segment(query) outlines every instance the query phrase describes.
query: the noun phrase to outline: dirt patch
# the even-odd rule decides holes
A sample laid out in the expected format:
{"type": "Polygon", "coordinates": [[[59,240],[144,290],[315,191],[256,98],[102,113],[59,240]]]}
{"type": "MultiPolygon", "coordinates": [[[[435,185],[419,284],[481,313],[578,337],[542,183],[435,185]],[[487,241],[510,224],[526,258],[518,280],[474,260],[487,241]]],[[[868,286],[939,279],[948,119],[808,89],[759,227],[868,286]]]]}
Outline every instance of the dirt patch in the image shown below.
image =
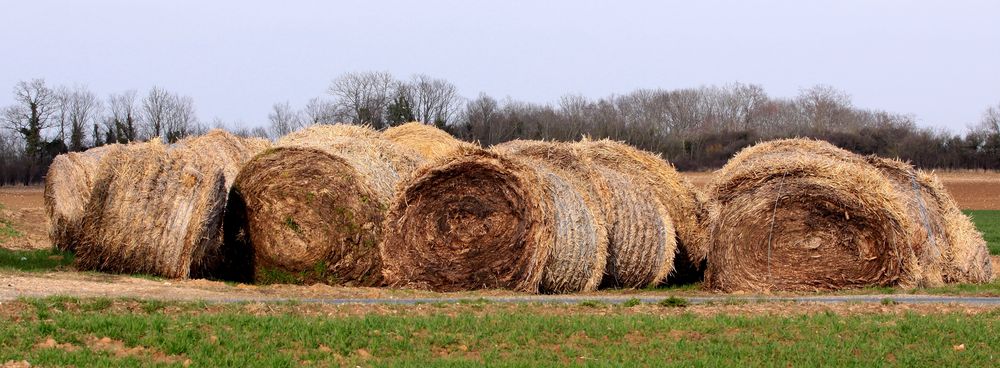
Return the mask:
{"type": "MultiPolygon", "coordinates": [[[[180,363],[184,366],[190,365],[190,360],[182,356],[167,354],[157,349],[140,346],[128,347],[124,342],[106,337],[98,338],[94,336],[89,336],[85,339],[84,346],[91,351],[103,351],[120,358],[129,357],[136,357],[155,362],[169,364],[176,363],[180,363]]],[[[68,343],[60,343],[51,337],[48,337],[44,340],[39,342],[34,345],[34,349],[58,349],[69,352],[73,352],[79,350],[84,347],[68,343]]]]}
{"type": "Polygon", "coordinates": [[[4,248],[17,250],[38,249],[44,249],[50,246],[48,235],[49,223],[44,211],[43,194],[43,186],[29,186],[27,187],[0,187],[0,220],[9,221],[21,235],[13,238],[7,239],[0,245],[4,248]]]}
{"type": "Polygon", "coordinates": [[[960,208],[976,210],[1000,210],[1000,172],[986,172],[950,171],[934,173],[940,178],[950,194],[958,203],[960,208]]]}

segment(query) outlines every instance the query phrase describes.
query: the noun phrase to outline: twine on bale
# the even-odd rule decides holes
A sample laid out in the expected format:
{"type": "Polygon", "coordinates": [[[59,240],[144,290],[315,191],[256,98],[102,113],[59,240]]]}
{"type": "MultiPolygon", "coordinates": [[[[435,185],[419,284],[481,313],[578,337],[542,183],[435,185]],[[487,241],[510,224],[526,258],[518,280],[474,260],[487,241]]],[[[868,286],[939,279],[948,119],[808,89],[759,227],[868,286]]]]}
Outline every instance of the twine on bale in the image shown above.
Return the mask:
{"type": "Polygon", "coordinates": [[[772,247],[773,233],[777,211],[778,204],[780,200],[782,186],[784,182],[785,177],[788,173],[783,173],[776,193],[774,204],[772,212],[771,222],[768,234],[767,264],[768,276],[768,282],[771,282],[771,259],[772,247]]]}
{"type": "Polygon", "coordinates": [[[927,239],[931,246],[930,250],[933,250],[935,257],[940,257],[940,252],[935,237],[935,233],[930,224],[930,220],[923,196],[920,193],[920,185],[917,183],[915,170],[911,169],[910,172],[910,180],[914,195],[916,197],[922,224],[927,234],[927,239]]]}

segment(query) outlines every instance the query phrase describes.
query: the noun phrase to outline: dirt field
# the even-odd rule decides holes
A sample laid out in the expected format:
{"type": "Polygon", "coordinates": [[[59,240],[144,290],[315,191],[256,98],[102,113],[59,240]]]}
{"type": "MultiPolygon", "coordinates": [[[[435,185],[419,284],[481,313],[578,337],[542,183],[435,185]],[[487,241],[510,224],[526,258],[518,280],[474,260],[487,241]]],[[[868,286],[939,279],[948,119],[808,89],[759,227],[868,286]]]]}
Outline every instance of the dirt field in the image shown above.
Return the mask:
{"type": "MultiPolygon", "coordinates": [[[[203,280],[161,280],[89,273],[61,272],[40,274],[3,272],[0,276],[0,291],[42,296],[60,292],[80,296],[126,296],[140,298],[162,298],[174,300],[225,300],[229,298],[237,298],[247,300],[268,300],[286,298],[320,299],[365,298],[382,299],[435,297],[472,298],[512,295],[510,293],[491,292],[457,293],[448,295],[406,290],[392,290],[373,288],[346,288],[323,285],[303,286],[282,285],[274,286],[235,285],[203,280]]],[[[9,241],[2,246],[9,249],[43,249],[48,247],[47,222],[43,206],[42,187],[0,187],[0,203],[3,207],[1,216],[11,221],[16,229],[24,235],[9,241]]],[[[968,172],[949,172],[938,174],[963,209],[1000,209],[1000,173],[968,172]]],[[[687,178],[700,187],[704,187],[711,179],[711,173],[683,173],[687,178]]],[[[694,296],[707,294],[699,291],[686,291],[681,294],[694,296]]],[[[1000,257],[994,256],[994,266],[1000,269],[1000,257]]],[[[642,295],[657,296],[655,292],[642,295]]]]}
{"type": "MultiPolygon", "coordinates": [[[[961,209],[976,210],[1000,210],[1000,172],[966,171],[948,171],[935,173],[943,182],[948,191],[955,198],[961,209]]],[[[706,188],[713,178],[713,172],[686,172],[681,174],[699,188],[706,188]]]]}

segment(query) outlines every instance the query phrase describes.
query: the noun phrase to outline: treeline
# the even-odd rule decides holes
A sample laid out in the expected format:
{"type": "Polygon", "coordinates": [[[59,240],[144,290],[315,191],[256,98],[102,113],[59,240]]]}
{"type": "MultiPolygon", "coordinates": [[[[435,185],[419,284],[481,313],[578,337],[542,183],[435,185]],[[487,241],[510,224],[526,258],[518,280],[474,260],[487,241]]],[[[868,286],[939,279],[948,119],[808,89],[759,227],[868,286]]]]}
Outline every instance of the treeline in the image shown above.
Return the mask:
{"type": "Polygon", "coordinates": [[[287,102],[273,104],[266,126],[199,120],[192,98],[156,87],[142,94],[133,89],[101,98],[84,87],[50,87],[41,79],[20,82],[13,88],[14,104],[3,109],[0,141],[0,184],[40,182],[54,155],[105,144],[154,139],[170,142],[214,128],[224,128],[239,135],[275,138],[311,124],[341,122],[368,124],[380,129],[410,121],[421,121],[438,126],[461,138],[489,145],[516,139],[576,140],[583,136],[625,141],[642,149],[660,153],[682,170],[706,170],[721,167],[735,152],[758,141],[788,137],[809,137],[823,139],[858,153],[898,157],[924,168],[975,169],[1000,169],[1000,104],[986,108],[979,122],[967,122],[972,127],[962,135],[917,127],[911,115],[856,108],[847,94],[827,86],[810,87],[791,98],[770,97],[761,86],[741,83],[676,90],[643,90],[595,99],[574,95],[563,96],[556,104],[537,104],[481,94],[473,99],[462,98],[453,83],[421,74],[402,80],[384,72],[347,73],[333,80],[325,96],[315,97],[298,110],[287,102]]]}

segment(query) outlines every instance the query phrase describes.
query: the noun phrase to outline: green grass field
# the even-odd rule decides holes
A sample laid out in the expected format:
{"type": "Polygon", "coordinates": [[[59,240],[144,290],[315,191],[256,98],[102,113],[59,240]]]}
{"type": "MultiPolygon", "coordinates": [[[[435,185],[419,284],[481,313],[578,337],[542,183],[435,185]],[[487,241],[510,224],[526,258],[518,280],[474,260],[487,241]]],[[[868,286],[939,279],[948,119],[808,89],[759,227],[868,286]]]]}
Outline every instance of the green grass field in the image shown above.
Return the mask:
{"type": "Polygon", "coordinates": [[[23,250],[17,251],[0,248],[0,269],[24,271],[49,271],[68,270],[73,261],[73,254],[70,252],[61,252],[57,250],[23,250]]]}
{"type": "Polygon", "coordinates": [[[186,360],[194,366],[395,366],[556,366],[571,364],[602,366],[938,366],[991,366],[999,356],[995,333],[1000,326],[1000,309],[978,314],[839,314],[826,312],[788,316],[766,315],[696,315],[675,304],[631,306],[585,305],[552,307],[535,305],[507,306],[480,303],[388,307],[376,312],[348,306],[310,311],[306,306],[291,304],[256,305],[252,304],[209,305],[202,303],[178,303],[52,298],[21,300],[15,307],[6,302],[1,316],[18,322],[0,324],[0,362],[25,359],[35,365],[120,366],[182,366],[186,360]]]}
{"type": "Polygon", "coordinates": [[[984,237],[987,242],[991,254],[996,255],[1000,255],[1000,210],[965,210],[964,212],[972,218],[978,230],[983,233],[984,237]]]}

